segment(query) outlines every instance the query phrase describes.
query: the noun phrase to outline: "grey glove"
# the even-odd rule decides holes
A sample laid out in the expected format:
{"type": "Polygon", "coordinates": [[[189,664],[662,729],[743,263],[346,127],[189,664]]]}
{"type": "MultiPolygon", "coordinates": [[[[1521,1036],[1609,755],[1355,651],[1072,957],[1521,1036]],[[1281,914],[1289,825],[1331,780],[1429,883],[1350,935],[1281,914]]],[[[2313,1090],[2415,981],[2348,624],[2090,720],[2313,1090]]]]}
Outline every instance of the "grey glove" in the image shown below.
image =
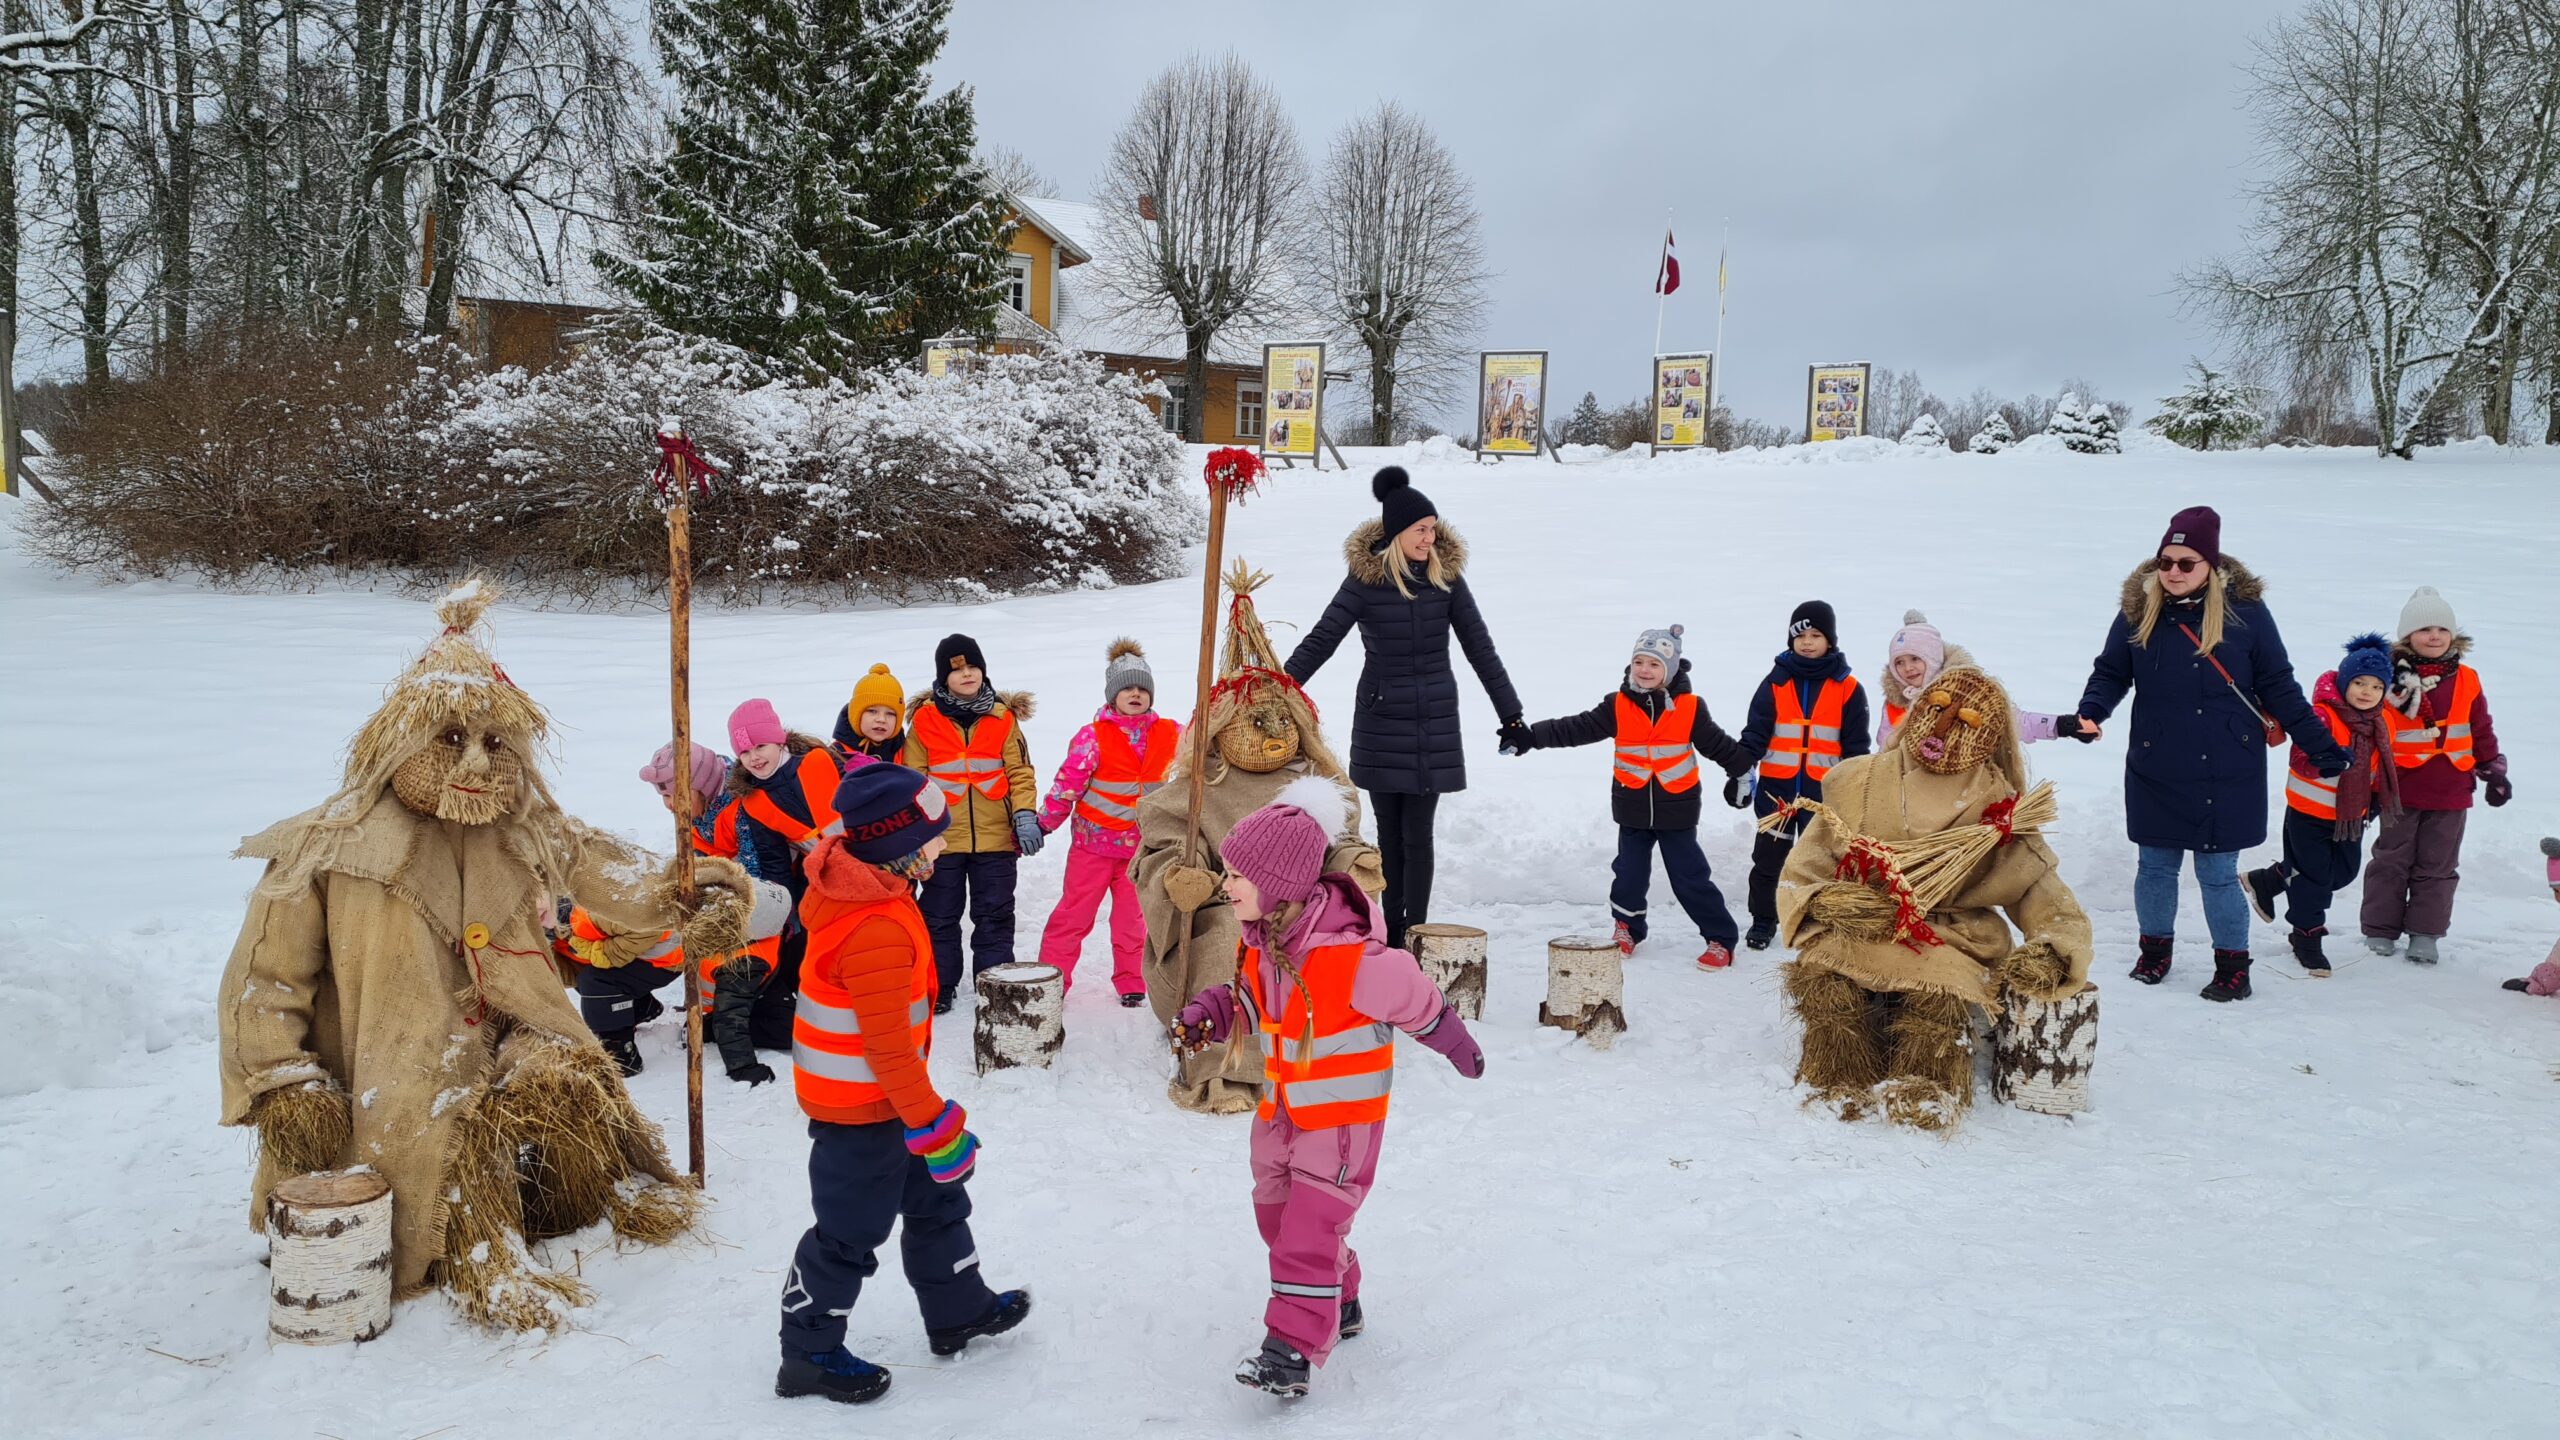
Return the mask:
{"type": "Polygon", "coordinates": [[[1020,853],[1027,857],[1037,855],[1045,843],[1046,836],[1039,826],[1036,815],[1029,811],[1014,811],[1012,817],[1012,825],[1020,853]]]}

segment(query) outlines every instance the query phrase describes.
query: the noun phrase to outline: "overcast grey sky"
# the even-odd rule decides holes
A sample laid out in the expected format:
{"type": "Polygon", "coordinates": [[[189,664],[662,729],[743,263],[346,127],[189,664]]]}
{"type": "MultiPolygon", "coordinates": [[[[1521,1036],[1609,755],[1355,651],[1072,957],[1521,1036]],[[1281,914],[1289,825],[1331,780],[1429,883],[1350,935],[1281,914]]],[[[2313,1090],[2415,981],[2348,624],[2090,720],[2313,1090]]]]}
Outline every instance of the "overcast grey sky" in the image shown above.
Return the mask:
{"type": "Polygon", "coordinates": [[[2175,271],[2236,241],[2253,166],[2253,136],[2242,106],[2250,39],[2299,6],[2291,0],[2153,0],[2141,5],[2026,3],[1639,4],[1616,0],[1507,4],[1366,0],[1206,6],[1139,0],[959,0],[936,80],[974,85],[982,142],[1018,147],[1075,198],[1089,194],[1111,138],[1146,80],[1187,52],[1235,49],[1283,93],[1313,164],[1343,121],[1387,97],[1428,118],[1474,178],[1496,282],[1487,346],[1549,349],[1558,408],[1590,388],[1612,403],[1640,393],[1654,332],[1652,277],[1666,206],[1674,209],[1685,283],[1670,303],[1666,349],[1709,348],[1715,324],[1713,274],[1720,222],[1731,220],[1725,394],[1741,414],[1800,425],[1806,363],[1858,359],[1920,372],[1938,394],[2052,392],[2066,375],[2083,376],[2143,416],[2214,337],[2177,310],[2175,271]]]}

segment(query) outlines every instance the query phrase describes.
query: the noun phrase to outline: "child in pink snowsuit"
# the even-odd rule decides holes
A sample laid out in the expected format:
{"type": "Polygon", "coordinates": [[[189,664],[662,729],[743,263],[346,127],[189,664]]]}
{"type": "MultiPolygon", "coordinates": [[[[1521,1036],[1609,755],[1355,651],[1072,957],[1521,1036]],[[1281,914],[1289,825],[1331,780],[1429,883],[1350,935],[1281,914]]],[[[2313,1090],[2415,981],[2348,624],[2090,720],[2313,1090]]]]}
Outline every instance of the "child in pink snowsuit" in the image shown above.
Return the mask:
{"type": "Polygon", "coordinates": [[[1268,1247],[1271,1282],[1264,1343],[1235,1371],[1238,1382],[1287,1398],[1306,1394],[1311,1366],[1322,1364],[1338,1340],[1361,1332],[1360,1267],[1346,1235],[1374,1179],[1392,1079],[1394,1030],[1404,1030],[1471,1079],[1483,1073],[1484,1056],[1464,1023],[1409,953],[1386,946],[1384,917],[1349,875],[1321,872],[1329,843],[1344,828],[1345,804],[1333,782],[1308,776],[1290,784],[1273,803],[1240,821],[1220,847],[1245,947],[1235,984],[1200,991],[1176,1018],[1177,1044],[1194,1051],[1251,1024],[1263,1035],[1266,1081],[1250,1144],[1257,1226],[1268,1247]]]}
{"type": "Polygon", "coordinates": [[[1060,970],[1063,990],[1071,989],[1075,967],[1106,895],[1110,896],[1114,986],[1124,1009],[1144,1003],[1144,917],[1128,869],[1139,845],[1136,816],[1139,798],[1163,784],[1179,751],[1180,725],[1153,713],[1154,681],[1143,652],[1133,640],[1121,639],[1109,648],[1104,681],[1105,705],[1073,738],[1037,821],[1044,834],[1072,823],[1073,837],[1060,898],[1043,931],[1039,960],[1060,970]]]}
{"type": "MultiPolygon", "coordinates": [[[[2560,995],[2560,941],[2555,943],[2548,957],[2534,968],[2530,975],[2505,981],[2503,988],[2541,997],[2560,995]]],[[[2555,901],[2560,901],[2560,836],[2547,836],[2541,840],[2540,847],[2546,858],[2546,876],[2555,901]]]]}

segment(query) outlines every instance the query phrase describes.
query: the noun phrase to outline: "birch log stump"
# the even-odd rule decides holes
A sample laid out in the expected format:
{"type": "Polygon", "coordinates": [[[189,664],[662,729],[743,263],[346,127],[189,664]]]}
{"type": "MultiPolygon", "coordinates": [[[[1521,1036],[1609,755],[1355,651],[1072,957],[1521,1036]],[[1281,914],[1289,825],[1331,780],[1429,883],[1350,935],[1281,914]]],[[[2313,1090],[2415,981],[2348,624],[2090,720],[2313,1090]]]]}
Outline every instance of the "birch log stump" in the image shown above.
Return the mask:
{"type": "Polygon", "coordinates": [[[270,1241],[271,1299],[269,1326],[271,1342],[324,1345],[371,1340],[391,1323],[393,1191],[384,1177],[368,1170],[307,1173],[278,1182],[269,1193],[265,1223],[270,1241]]]}
{"type": "Polygon", "coordinates": [[[2092,983],[2071,995],[2055,1001],[2035,1000],[2012,991],[2005,998],[1994,1023],[1994,1098],[2018,1108],[2044,1114],[2069,1115],[2090,1109],[2088,1086],[2095,1055],[2098,1013],[2098,990],[2092,983]]]}
{"type": "Polygon", "coordinates": [[[1539,1022],[1580,1035],[1596,1049],[1607,1050],[1627,1027],[1622,1008],[1622,956],[1610,937],[1568,937],[1548,942],[1549,968],[1548,998],[1540,1006],[1539,1022]]]}
{"type": "Polygon", "coordinates": [[[1063,977],[1057,967],[1035,963],[1017,963],[990,968],[977,974],[974,1040],[977,1072],[982,1075],[997,1069],[1027,1067],[1048,1068],[1063,1044],[1063,977]]]}
{"type": "Polygon", "coordinates": [[[1488,936],[1482,929],[1450,924],[1425,923],[1408,926],[1409,945],[1425,973],[1434,981],[1462,1019],[1481,1020],[1486,993],[1488,969],[1488,936]]]}

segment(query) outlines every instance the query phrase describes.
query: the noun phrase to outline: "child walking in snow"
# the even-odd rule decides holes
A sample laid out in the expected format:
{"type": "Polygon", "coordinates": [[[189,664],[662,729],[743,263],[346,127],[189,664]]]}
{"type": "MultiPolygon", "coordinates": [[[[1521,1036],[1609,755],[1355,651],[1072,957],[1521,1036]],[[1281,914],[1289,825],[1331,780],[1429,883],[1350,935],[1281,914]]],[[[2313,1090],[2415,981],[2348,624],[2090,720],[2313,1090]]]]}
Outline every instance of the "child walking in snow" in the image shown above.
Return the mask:
{"type": "MultiPolygon", "coordinates": [[[[1757,779],[1747,786],[1740,775],[1729,780],[1724,792],[1727,803],[1765,818],[1796,799],[1820,800],[1823,778],[1839,760],[1870,753],[1868,702],[1836,641],[1837,623],[1832,606],[1820,600],[1808,600],[1793,610],[1786,645],[1754,697],[1739,743],[1758,762],[1757,779]]],[[[1753,951],[1767,948],[1777,933],[1778,917],[1776,899],[1779,876],[1807,817],[1799,813],[1777,829],[1756,835],[1747,895],[1751,924],[1744,941],[1753,951]]]]}
{"type": "Polygon", "coordinates": [[[2452,607],[2433,587],[2420,587],[2401,611],[2393,656],[2394,679],[2387,701],[2403,811],[2382,824],[2365,878],[2360,921],[2369,950],[2387,956],[2405,934],[2411,963],[2436,964],[2439,942],[2449,929],[2465,820],[2478,782],[2492,808],[2504,805],[2512,792],[2478,675],[2466,662],[2472,639],[2461,633],[2452,607]]]}
{"type": "MultiPolygon", "coordinates": [[[[2550,954],[2527,976],[2504,981],[2503,988],[2542,997],[2560,994],[2560,942],[2555,942],[2550,954]]],[[[2540,842],[2541,853],[2546,857],[2546,876],[2554,901],[2560,901],[2560,836],[2545,836],[2540,842]]]]}
{"type": "Polygon", "coordinates": [[[1038,820],[1044,835],[1071,823],[1073,837],[1061,897],[1044,929],[1039,960],[1060,970],[1063,989],[1071,988],[1075,966],[1106,895],[1111,901],[1110,929],[1114,987],[1123,1008],[1134,1008],[1147,999],[1142,969],[1146,924],[1128,869],[1139,845],[1136,818],[1139,799],[1164,783],[1178,753],[1181,726],[1154,713],[1154,680],[1140,645],[1124,637],[1108,647],[1103,685],[1105,705],[1073,738],[1038,820]]]}
{"type": "Polygon", "coordinates": [[[888,1390],[890,1373],[845,1348],[847,1320],[894,1225],[904,1222],[900,1257],[936,1356],[955,1355],[975,1339],[1007,1332],[1027,1318],[1032,1302],[1028,1290],[992,1291],[982,1276],[964,1183],[978,1148],[961,1107],[936,1093],[928,1068],[933,1026],[927,1009],[938,985],[933,949],[912,891],[937,865],[952,818],[938,786],[902,766],[876,765],[856,769],[830,798],[844,829],[823,839],[808,857],[809,884],[799,913],[810,938],[794,1042],[795,1095],[809,1119],[812,1225],[799,1240],[782,1295],[778,1395],[859,1403],[888,1390]]]}
{"type": "MultiPolygon", "coordinates": [[[[1947,669],[1979,668],[1964,647],[1948,644],[1920,610],[1906,610],[1903,626],[1890,639],[1885,670],[1876,691],[1883,704],[1883,715],[1875,730],[1874,750],[1886,751],[1903,718],[1919,694],[1947,669]]],[[[2015,709],[2016,732],[2021,742],[2030,743],[2057,738],[2057,716],[2015,709]]]]}
{"type": "Polygon", "coordinates": [[[1346,800],[1332,781],[1310,776],[1291,782],[1274,802],[1239,821],[1221,845],[1226,893],[1241,924],[1244,950],[1233,983],[1200,991],[1175,1018],[1175,1044],[1187,1053],[1224,1041],[1244,1025],[1259,1029],[1265,1052],[1265,1082],[1250,1145],[1256,1220],[1269,1251],[1271,1294],[1265,1313],[1266,1339],[1235,1371],[1238,1382],[1283,1397],[1301,1397],[1337,1341],[1361,1333],[1361,1269],[1346,1235],[1374,1180],[1392,1080],[1394,1030],[1404,1029],[1471,1079],[1482,1076],[1484,1055],[1463,1022],[1409,953],[1386,946],[1384,918],[1351,876],[1321,869],[1328,846],[1344,827],[1346,800]]]}
{"type": "Polygon", "coordinates": [[[1674,896],[1701,933],[1704,947],[1696,963],[1709,971],[1729,967],[1739,932],[1696,836],[1702,813],[1701,754],[1731,777],[1747,773],[1754,757],[1716,724],[1691,688],[1690,663],[1681,655],[1684,628],[1678,625],[1641,632],[1620,686],[1587,711],[1529,725],[1529,748],[1567,748],[1613,738],[1616,748],[1610,808],[1621,833],[1609,891],[1616,944],[1630,955],[1648,934],[1647,900],[1654,852],[1658,846],[1674,896]]]}
{"type": "Polygon", "coordinates": [[[2299,965],[2314,978],[2327,978],[2332,972],[2323,948],[2329,899],[2353,880],[2362,861],[2363,830],[2371,819],[2387,821],[2400,810],[2399,770],[2392,762],[2392,727],[2382,709],[2391,668],[2389,643],[2377,633],[2351,639],[2336,671],[2319,676],[2313,690],[2313,707],[2349,760],[2344,772],[2327,776],[2298,742],[2288,756],[2281,862],[2245,874],[2242,882],[2253,909],[2266,923],[2275,923],[2277,901],[2285,901],[2290,946],[2299,965]]]}
{"type": "Polygon", "coordinates": [[[875,663],[853,687],[849,701],[836,720],[832,739],[839,754],[849,760],[860,757],[887,763],[900,763],[905,741],[903,718],[906,692],[885,663],[875,663]]]}
{"type": "Polygon", "coordinates": [[[954,633],[937,647],[932,689],[911,699],[901,764],[927,773],[942,790],[953,815],[946,853],[919,899],[932,938],[940,980],[935,1013],[947,1013],[955,1002],[962,966],[961,918],[965,907],[971,921],[971,973],[1015,961],[1015,897],[1019,857],[1038,853],[1046,839],[1035,814],[1039,786],[1020,729],[1035,709],[1029,692],[1001,693],[988,684],[983,654],[974,638],[954,633]]]}

